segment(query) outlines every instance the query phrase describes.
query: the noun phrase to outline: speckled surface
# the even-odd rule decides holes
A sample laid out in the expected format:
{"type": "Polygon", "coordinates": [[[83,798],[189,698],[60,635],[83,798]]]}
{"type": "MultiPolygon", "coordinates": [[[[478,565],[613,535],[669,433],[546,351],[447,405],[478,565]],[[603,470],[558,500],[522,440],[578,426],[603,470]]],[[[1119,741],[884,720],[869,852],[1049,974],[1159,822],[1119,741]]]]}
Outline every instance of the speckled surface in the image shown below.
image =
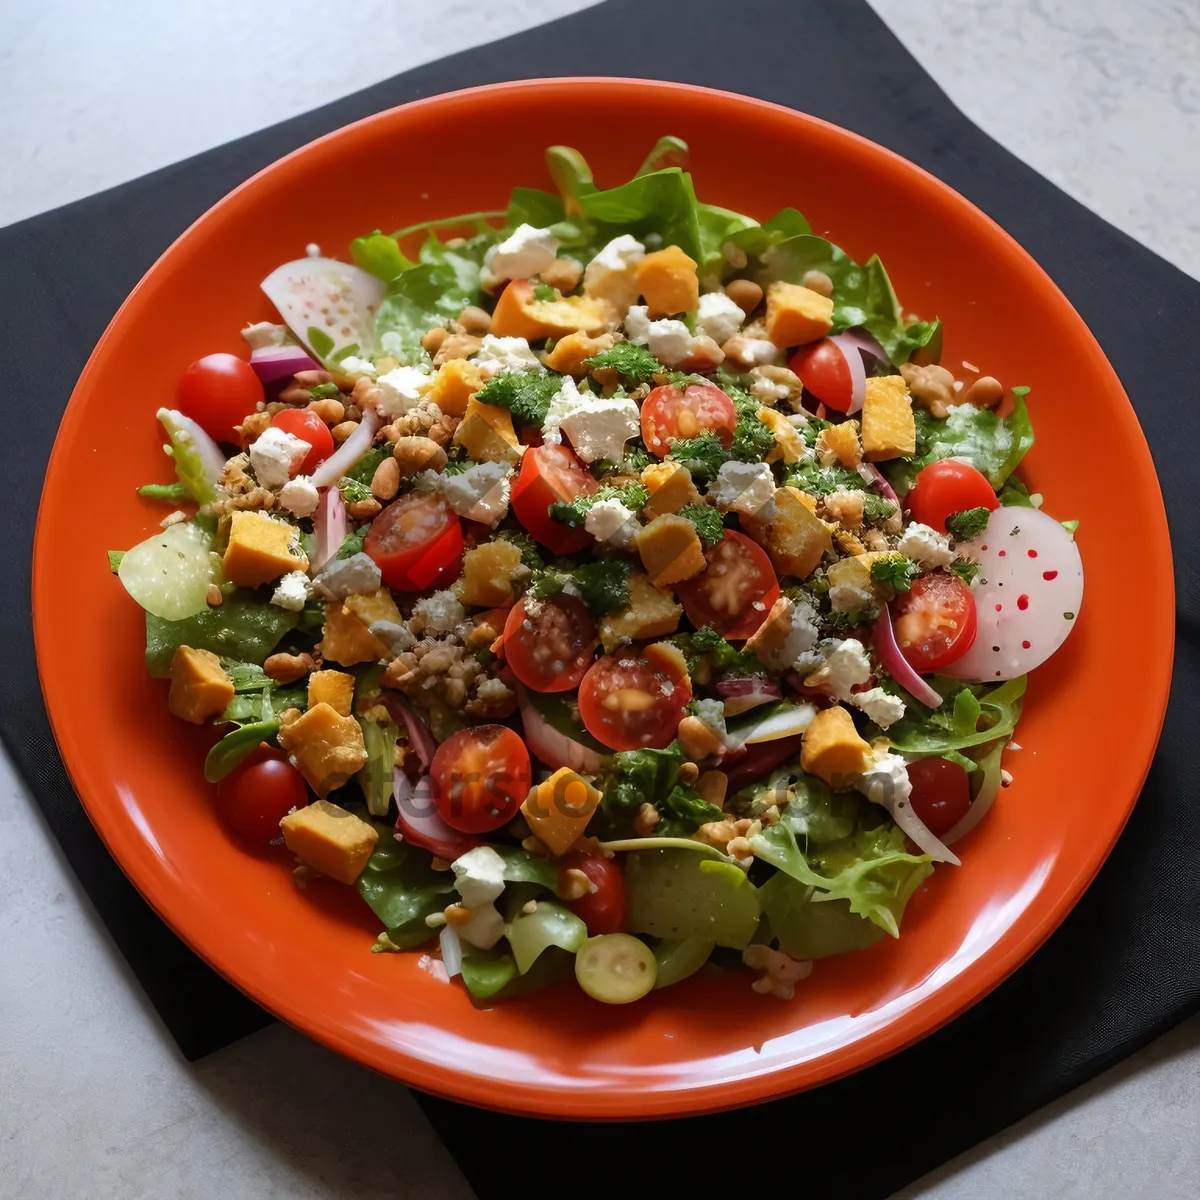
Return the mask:
{"type": "MultiPolygon", "coordinates": [[[[183,1062],[111,943],[7,761],[0,763],[0,1197],[61,1196],[132,1200],[409,1196],[454,1200],[470,1192],[407,1091],[276,1026],[192,1065],[183,1062]]],[[[169,6],[141,0],[100,8],[59,0],[30,5],[0,0],[0,69],[21,106],[0,105],[0,137],[8,167],[0,179],[0,224],[54,206],[311,107],[428,59],[585,6],[580,0],[504,0],[482,8],[452,1],[436,7],[411,0],[361,0],[352,22],[320,22],[329,6],[293,0],[286,12],[256,0],[179,0],[169,6]],[[310,30],[322,23],[321,52],[314,55],[310,30]],[[210,86],[219,54],[222,86],[210,86]]],[[[1062,0],[873,0],[875,6],[956,102],[992,135],[1092,208],[1200,278],[1200,5],[1195,1],[1062,0]]],[[[970,1152],[903,1193],[940,1200],[1113,1198],[1149,1193],[1161,1200],[1200,1196],[1200,1019],[1195,1019],[1091,1084],[970,1152]]]]}

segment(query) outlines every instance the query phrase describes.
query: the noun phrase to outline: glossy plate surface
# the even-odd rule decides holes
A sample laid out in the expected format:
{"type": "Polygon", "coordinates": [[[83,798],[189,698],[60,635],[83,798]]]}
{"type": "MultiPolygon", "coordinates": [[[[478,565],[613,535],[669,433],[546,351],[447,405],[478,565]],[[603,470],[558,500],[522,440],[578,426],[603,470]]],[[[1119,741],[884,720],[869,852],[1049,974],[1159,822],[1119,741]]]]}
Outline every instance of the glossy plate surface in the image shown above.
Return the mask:
{"type": "Polygon", "coordinates": [[[154,907],[203,958],[270,1010],[324,1043],[418,1087],[481,1105],[551,1116],[622,1118],[716,1110],[811,1087],[893,1053],[952,1018],[1013,971],[1059,923],[1096,872],[1124,824],[1149,765],[1165,706],[1172,658],[1172,579],[1165,517],[1150,455],[1125,393],[1087,328],[1046,275],[1009,237],[963,198],[896,155],[823,122],[746,98],[674,85],[609,79],[528,82],[437,97],[353,124],[278,161],[214,206],[165,253],[131,295],[96,348],[70,400],[48,471],[36,538],[33,601],[40,674],[56,736],[75,786],[111,852],[154,907]],[[255,857],[231,843],[215,821],[200,764],[212,735],[169,717],[165,686],[142,671],[142,615],[107,569],[105,551],[141,541],[165,512],[134,494],[134,485],[170,478],[154,416],[191,360],[220,349],[245,354],[238,331],[246,322],[274,316],[257,283],[313,240],[342,257],[352,236],[464,211],[503,207],[512,184],[547,185],[541,151],[555,141],[580,146],[602,186],[627,179],[660,133],[686,138],[700,197],[763,219],[791,204],[860,261],[879,251],[907,308],[946,321],[946,364],[967,359],[1010,384],[1028,384],[1037,440],[1022,474],[1057,518],[1077,518],[1087,586],[1080,624],[1063,650],[1033,678],[1010,767],[1015,779],[962,849],[963,868],[941,868],[910,904],[902,940],[819,965],[791,1004],[754,994],[748,973],[690,982],[628,1008],[607,1008],[568,988],[477,1011],[462,990],[439,981],[422,954],[368,954],[378,926],[353,892],[328,882],[297,891],[281,853],[255,857]],[[1137,650],[1113,660],[1114,644],[1130,628],[1130,547],[1138,546],[1137,650]],[[600,113],[607,129],[646,130],[644,139],[593,134],[600,113]]]}

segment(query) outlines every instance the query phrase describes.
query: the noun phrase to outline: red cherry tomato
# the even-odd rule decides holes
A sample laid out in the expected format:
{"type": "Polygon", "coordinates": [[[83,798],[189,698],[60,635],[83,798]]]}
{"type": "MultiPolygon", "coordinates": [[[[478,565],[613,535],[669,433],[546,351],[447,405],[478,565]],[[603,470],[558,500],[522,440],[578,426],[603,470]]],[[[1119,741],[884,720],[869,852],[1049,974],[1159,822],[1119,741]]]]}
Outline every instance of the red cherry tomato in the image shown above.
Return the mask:
{"type": "Polygon", "coordinates": [[[912,583],[910,591],[896,597],[891,606],[896,641],[903,657],[920,674],[939,670],[964,655],[974,642],[978,628],[975,602],[969,586],[962,579],[943,571],[936,571],[919,577],[912,583]]]}
{"type": "Polygon", "coordinates": [[[529,448],[523,456],[520,473],[511,490],[511,503],[514,514],[531,535],[555,554],[566,554],[581,550],[592,544],[593,539],[585,530],[571,527],[550,517],[548,511],[550,504],[572,500],[577,496],[592,494],[601,486],[571,449],[560,444],[548,444],[529,448]]]}
{"type": "Polygon", "coordinates": [[[908,764],[908,774],[912,785],[911,804],[913,811],[936,837],[947,832],[965,816],[970,806],[970,793],[968,776],[961,766],[941,758],[929,757],[908,764]]]}
{"type": "Polygon", "coordinates": [[[281,410],[272,419],[272,425],[308,443],[313,448],[295,474],[311,474],[320,463],[333,454],[334,448],[332,435],[328,427],[314,412],[300,409],[281,410]]]}
{"type": "Polygon", "coordinates": [[[679,722],[692,696],[691,684],[681,659],[657,646],[648,646],[641,657],[627,651],[603,657],[594,663],[580,683],[578,697],[580,716],[587,731],[599,741],[617,751],[645,748],[663,749],[674,739],[679,722]]]}
{"type": "Polygon", "coordinates": [[[228,829],[247,840],[266,843],[280,837],[279,822],[291,809],[305,807],[310,799],[307,785],[298,771],[278,753],[260,748],[217,785],[216,809],[220,818],[228,829]]]}
{"type": "Polygon", "coordinates": [[[419,591],[439,584],[457,574],[464,543],[460,520],[440,495],[414,492],[403,496],[384,509],[374,520],[364,541],[364,550],[379,566],[385,583],[391,588],[402,591],[419,591]]]}
{"type": "Polygon", "coordinates": [[[264,400],[263,386],[254,370],[247,362],[229,353],[210,354],[192,364],[181,377],[177,391],[177,401],[180,411],[195,421],[217,442],[235,443],[239,440],[235,427],[256,410],[258,404],[264,400]]]}
{"type": "Polygon", "coordinates": [[[716,386],[708,384],[693,384],[685,388],[669,385],[656,387],[647,395],[641,406],[641,425],[643,441],[650,452],[661,458],[668,454],[671,440],[693,438],[707,431],[715,432],[725,450],[731,446],[736,426],[736,413],[732,400],[716,386]]]}
{"type": "Polygon", "coordinates": [[[482,833],[496,829],[510,821],[528,795],[532,782],[530,755],[523,741],[513,730],[501,725],[489,724],[462,730],[452,735],[438,747],[431,764],[435,803],[442,820],[453,829],[468,833],[482,833]]]}
{"type": "Polygon", "coordinates": [[[851,406],[853,385],[850,369],[840,348],[826,337],[820,341],[803,346],[794,353],[788,363],[791,370],[800,377],[805,389],[830,408],[842,413],[848,412],[851,406]]]}
{"type": "Polygon", "coordinates": [[[540,601],[525,597],[510,609],[504,626],[503,643],[506,661],[519,681],[531,689],[541,692],[558,692],[575,688],[591,664],[596,643],[595,625],[582,602],[574,596],[560,595],[540,601]]]}
{"type": "Polygon", "coordinates": [[[746,639],[757,630],[780,595],[778,580],[767,553],[748,536],[733,530],[726,530],[724,538],[707,553],[707,568],[697,576],[674,586],[690,621],[697,627],[709,626],[728,639],[746,639]]]}
{"type": "Polygon", "coordinates": [[[1000,504],[994,490],[984,475],[970,464],[949,460],[940,460],[925,467],[919,472],[905,502],[914,520],[925,524],[940,532],[946,532],[946,519],[955,513],[981,507],[994,511],[1000,504]]]}
{"type": "Polygon", "coordinates": [[[567,907],[585,922],[589,936],[593,937],[622,931],[625,927],[626,909],[626,895],[622,869],[617,859],[575,852],[567,855],[560,861],[563,869],[578,869],[586,875],[595,890],[579,899],[568,903],[567,907]]]}

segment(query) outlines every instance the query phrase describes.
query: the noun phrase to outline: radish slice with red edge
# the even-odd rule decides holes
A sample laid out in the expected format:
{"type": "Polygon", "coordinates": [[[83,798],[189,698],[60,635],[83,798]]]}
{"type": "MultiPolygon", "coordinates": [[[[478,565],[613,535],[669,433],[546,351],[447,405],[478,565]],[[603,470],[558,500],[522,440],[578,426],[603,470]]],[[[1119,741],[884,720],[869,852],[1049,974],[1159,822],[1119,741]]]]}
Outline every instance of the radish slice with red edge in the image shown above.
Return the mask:
{"type": "Polygon", "coordinates": [[[1075,539],[1059,522],[1040,510],[1017,506],[1002,506],[993,511],[983,532],[969,543],[959,543],[958,550],[980,564],[980,570],[972,590],[978,616],[978,635],[965,655],[940,670],[942,674],[969,681],[994,682],[1024,675],[1042,664],[1062,645],[1076,624],[1083,597],[1083,567],[1075,539]]]}
{"type": "Polygon", "coordinates": [[[860,412],[864,404],[866,375],[860,345],[846,334],[833,335],[829,340],[842,354],[849,370],[851,382],[851,398],[849,407],[845,411],[846,417],[860,412]]]}
{"type": "Polygon", "coordinates": [[[885,604],[874,625],[873,645],[880,663],[896,682],[901,687],[920,703],[931,709],[937,709],[942,703],[941,695],[918,674],[904,658],[896,642],[890,610],[885,604]]]}
{"type": "Polygon", "coordinates": [[[311,476],[312,483],[319,488],[336,484],[363,456],[370,448],[380,424],[380,417],[374,409],[365,409],[358,426],[332,456],[320,464],[311,476]]]}
{"type": "Polygon", "coordinates": [[[355,266],[324,257],[305,257],[282,265],[265,278],[260,285],[294,335],[318,358],[326,359],[348,346],[354,345],[365,351],[372,344],[374,315],[385,295],[385,284],[377,277],[355,266]],[[314,332],[324,351],[313,345],[314,332]]]}
{"type": "Polygon", "coordinates": [[[485,844],[479,839],[451,828],[439,816],[433,797],[433,787],[429,777],[424,775],[415,785],[399,767],[394,771],[394,791],[398,814],[395,830],[398,836],[448,862],[452,862],[473,848],[485,844]]]}
{"type": "Polygon", "coordinates": [[[349,524],[345,506],[338,488],[330,487],[322,492],[313,518],[314,528],[314,550],[310,568],[314,574],[335,556],[349,532],[349,524]]]}
{"type": "Polygon", "coordinates": [[[589,775],[599,775],[603,769],[603,760],[597,752],[562,733],[546,722],[531,702],[525,688],[514,681],[505,681],[516,690],[520,707],[525,742],[530,752],[545,765],[554,769],[564,767],[589,775]]]}
{"type": "Polygon", "coordinates": [[[272,345],[254,348],[250,357],[250,364],[262,383],[266,384],[290,377],[301,371],[320,369],[320,363],[314,360],[300,345],[272,345]]]}
{"type": "Polygon", "coordinates": [[[380,694],[382,702],[394,721],[405,728],[408,740],[424,769],[428,770],[432,762],[437,747],[434,738],[425,723],[408,702],[395,692],[385,691],[380,694]]]}

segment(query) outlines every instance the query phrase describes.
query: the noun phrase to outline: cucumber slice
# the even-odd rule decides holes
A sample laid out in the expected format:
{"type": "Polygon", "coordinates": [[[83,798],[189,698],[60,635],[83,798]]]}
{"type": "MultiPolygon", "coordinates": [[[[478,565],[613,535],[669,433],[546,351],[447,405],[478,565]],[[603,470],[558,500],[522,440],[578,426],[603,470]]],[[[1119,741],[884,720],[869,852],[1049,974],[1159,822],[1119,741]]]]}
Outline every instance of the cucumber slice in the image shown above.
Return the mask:
{"type": "Polygon", "coordinates": [[[803,733],[817,714],[813,705],[779,702],[750,710],[737,720],[727,721],[727,732],[743,746],[790,737],[803,733]]]}
{"type": "Polygon", "coordinates": [[[118,568],[118,577],[132,598],[149,613],[168,621],[181,620],[206,610],[209,584],[219,581],[212,552],[210,535],[191,521],[170,526],[124,553],[118,568]]]}
{"type": "Polygon", "coordinates": [[[660,941],[653,949],[658,968],[655,990],[668,987],[689,977],[707,962],[715,946],[714,941],[700,937],[691,937],[681,939],[660,941]]]}
{"type": "Polygon", "coordinates": [[[653,952],[640,940],[628,934],[615,933],[594,937],[585,941],[576,956],[575,970],[578,983],[589,996],[604,1003],[625,1004],[640,999],[653,989],[657,976],[657,963],[653,952]]]}
{"type": "Polygon", "coordinates": [[[557,946],[569,952],[577,952],[586,940],[586,927],[582,920],[557,903],[540,899],[533,914],[519,914],[506,929],[506,934],[520,974],[526,974],[543,951],[552,946],[557,946]]]}

